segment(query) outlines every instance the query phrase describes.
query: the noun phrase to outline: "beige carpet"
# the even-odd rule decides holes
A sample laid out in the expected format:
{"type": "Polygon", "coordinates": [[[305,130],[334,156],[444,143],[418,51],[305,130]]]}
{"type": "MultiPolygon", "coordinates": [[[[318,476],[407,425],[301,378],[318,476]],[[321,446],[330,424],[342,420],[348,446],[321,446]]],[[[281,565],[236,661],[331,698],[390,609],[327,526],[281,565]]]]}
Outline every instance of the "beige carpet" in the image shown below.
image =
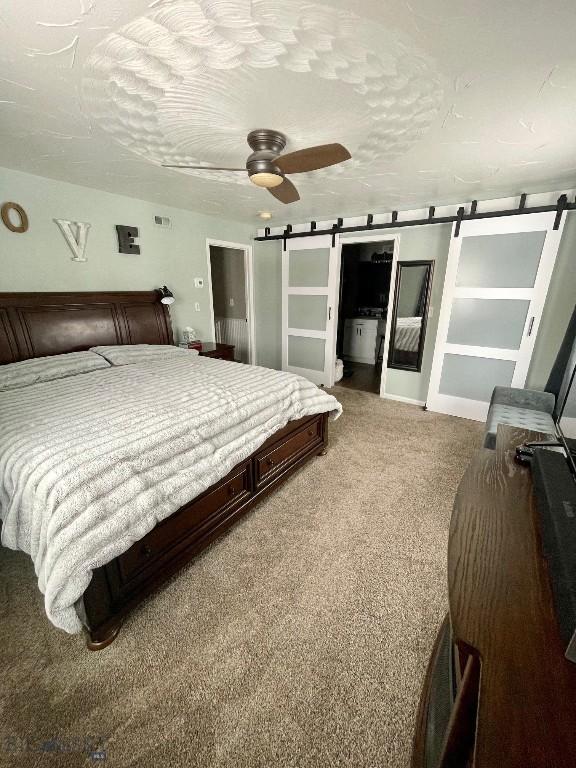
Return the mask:
{"type": "Polygon", "coordinates": [[[330,452],[304,468],[130,617],[115,643],[104,652],[88,653],[81,637],[64,635],[48,623],[28,557],[5,549],[0,550],[0,764],[28,766],[96,764],[81,751],[85,739],[103,738],[107,766],[276,767],[407,768],[419,691],[436,630],[446,609],[445,568],[447,532],[453,496],[471,454],[480,442],[480,424],[435,414],[359,392],[338,389],[345,413],[331,428],[330,452]]]}

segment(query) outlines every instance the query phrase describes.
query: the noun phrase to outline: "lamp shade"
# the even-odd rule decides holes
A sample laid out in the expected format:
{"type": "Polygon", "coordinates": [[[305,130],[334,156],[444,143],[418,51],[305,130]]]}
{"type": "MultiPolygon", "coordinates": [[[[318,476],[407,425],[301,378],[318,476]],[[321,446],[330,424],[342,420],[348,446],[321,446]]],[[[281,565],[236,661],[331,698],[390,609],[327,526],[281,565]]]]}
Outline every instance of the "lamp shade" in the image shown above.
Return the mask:
{"type": "Polygon", "coordinates": [[[170,291],[166,285],[165,285],[158,289],[161,296],[161,300],[160,298],[161,303],[168,305],[173,304],[175,300],[173,293],[170,291]]]}
{"type": "Polygon", "coordinates": [[[283,183],[284,179],[281,174],[260,171],[252,174],[249,177],[250,181],[256,185],[263,188],[273,188],[283,183]]]}

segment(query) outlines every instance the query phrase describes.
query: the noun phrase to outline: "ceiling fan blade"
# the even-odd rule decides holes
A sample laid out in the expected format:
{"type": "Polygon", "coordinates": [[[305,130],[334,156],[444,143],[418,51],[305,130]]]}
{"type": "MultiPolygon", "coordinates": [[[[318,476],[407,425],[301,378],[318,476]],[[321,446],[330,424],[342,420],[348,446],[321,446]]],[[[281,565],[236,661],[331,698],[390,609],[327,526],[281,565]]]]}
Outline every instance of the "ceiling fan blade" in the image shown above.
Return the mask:
{"type": "Polygon", "coordinates": [[[268,190],[276,199],[285,204],[293,203],[299,200],[300,196],[296,188],[292,182],[285,178],[282,184],[272,188],[268,188],[268,190]]]}
{"type": "Polygon", "coordinates": [[[246,172],[246,168],[240,168],[218,167],[212,167],[197,165],[193,165],[189,166],[185,165],[174,165],[162,164],[162,167],[168,168],[185,169],[213,170],[222,171],[246,172]]]}
{"type": "Polygon", "coordinates": [[[283,172],[289,174],[308,172],[316,170],[340,163],[351,158],[349,151],[342,145],[338,143],[321,145],[300,150],[277,157],[274,161],[275,165],[283,172]]]}

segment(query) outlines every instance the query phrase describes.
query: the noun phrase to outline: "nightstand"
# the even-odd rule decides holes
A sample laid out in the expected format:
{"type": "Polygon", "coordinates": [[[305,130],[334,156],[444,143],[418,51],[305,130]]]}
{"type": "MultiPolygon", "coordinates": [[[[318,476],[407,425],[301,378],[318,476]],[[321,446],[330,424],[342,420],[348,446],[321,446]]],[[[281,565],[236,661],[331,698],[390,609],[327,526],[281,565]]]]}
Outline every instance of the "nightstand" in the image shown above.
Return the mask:
{"type": "Polygon", "coordinates": [[[202,349],[198,354],[201,356],[225,360],[234,361],[234,345],[209,342],[202,342],[202,349]]]}

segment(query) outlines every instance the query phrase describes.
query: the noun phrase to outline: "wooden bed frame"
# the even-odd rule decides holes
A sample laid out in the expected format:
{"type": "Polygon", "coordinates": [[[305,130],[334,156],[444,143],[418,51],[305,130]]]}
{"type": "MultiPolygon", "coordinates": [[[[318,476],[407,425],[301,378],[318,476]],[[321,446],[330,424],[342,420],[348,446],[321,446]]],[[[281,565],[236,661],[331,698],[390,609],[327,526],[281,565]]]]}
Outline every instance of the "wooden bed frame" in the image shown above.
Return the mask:
{"type": "MultiPolygon", "coordinates": [[[[99,650],[110,644],[118,634],[124,615],[171,576],[311,457],[326,452],[328,414],[324,413],[290,422],[271,437],[253,454],[234,468],[227,476],[164,520],[121,555],[94,572],[92,580],[83,597],[88,649],[99,650]]],[[[168,308],[160,302],[159,293],[151,292],[32,293],[0,293],[0,365],[36,357],[85,350],[96,345],[148,343],[153,344],[172,344],[173,338],[168,308]]]]}

